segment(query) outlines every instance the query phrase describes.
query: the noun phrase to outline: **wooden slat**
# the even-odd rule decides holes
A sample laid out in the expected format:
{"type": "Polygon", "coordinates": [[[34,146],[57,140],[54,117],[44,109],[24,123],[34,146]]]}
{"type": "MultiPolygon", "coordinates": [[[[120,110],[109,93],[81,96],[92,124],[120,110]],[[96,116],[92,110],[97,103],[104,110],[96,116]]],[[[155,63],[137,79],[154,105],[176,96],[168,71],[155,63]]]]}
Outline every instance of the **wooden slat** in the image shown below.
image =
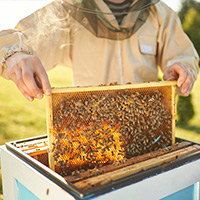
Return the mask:
{"type": "Polygon", "coordinates": [[[81,181],[74,183],[75,186],[80,189],[84,191],[94,186],[102,185],[122,178],[139,172],[143,170],[146,170],[151,168],[168,162],[187,155],[200,150],[200,145],[195,145],[182,149],[181,149],[177,151],[151,159],[127,167],[107,173],[81,181]]]}
{"type": "Polygon", "coordinates": [[[175,81],[165,81],[161,82],[150,82],[146,83],[132,84],[120,85],[104,86],[100,86],[90,87],[92,86],[84,87],[78,87],[60,88],[52,88],[52,94],[58,93],[73,92],[82,92],[95,91],[112,90],[131,89],[144,88],[157,87],[170,86],[174,86],[178,83],[175,81]]]}
{"type": "Polygon", "coordinates": [[[142,162],[146,160],[160,156],[171,152],[176,151],[180,149],[185,148],[193,144],[190,142],[182,142],[169,147],[167,148],[169,149],[159,149],[159,150],[144,154],[144,155],[133,157],[124,162],[125,163],[121,163],[118,165],[113,165],[113,164],[100,167],[100,168],[93,170],[88,170],[84,172],[78,173],[77,173],[74,175],[69,176],[65,177],[66,180],[73,183],[89,178],[97,175],[109,172],[132,165],[137,163],[142,162]]]}
{"type": "MultiPolygon", "coordinates": [[[[48,145],[50,150],[54,147],[52,145],[53,138],[52,131],[51,131],[53,128],[53,112],[52,105],[53,107],[52,102],[52,95],[48,96],[46,96],[46,105],[47,121],[47,125],[48,141],[48,145]]],[[[53,157],[53,152],[52,154],[51,150],[48,155],[49,155],[49,164],[50,170],[51,168],[54,172],[55,170],[55,163],[53,157]]]]}
{"type": "Polygon", "coordinates": [[[20,148],[20,150],[25,151],[23,152],[28,151],[36,149],[39,149],[45,147],[49,146],[48,145],[43,143],[44,144],[34,145],[30,145],[23,147],[20,148]]]}
{"type": "Polygon", "coordinates": [[[171,88],[172,90],[171,95],[172,93],[172,99],[171,103],[172,103],[171,107],[172,111],[172,144],[176,143],[175,142],[175,130],[176,116],[176,87],[172,86],[171,88]]]}
{"type": "Polygon", "coordinates": [[[26,153],[30,156],[32,157],[35,156],[43,154],[48,153],[48,148],[46,147],[44,147],[40,149],[35,149],[35,151],[31,150],[33,151],[27,151],[24,153],[26,153]]]}

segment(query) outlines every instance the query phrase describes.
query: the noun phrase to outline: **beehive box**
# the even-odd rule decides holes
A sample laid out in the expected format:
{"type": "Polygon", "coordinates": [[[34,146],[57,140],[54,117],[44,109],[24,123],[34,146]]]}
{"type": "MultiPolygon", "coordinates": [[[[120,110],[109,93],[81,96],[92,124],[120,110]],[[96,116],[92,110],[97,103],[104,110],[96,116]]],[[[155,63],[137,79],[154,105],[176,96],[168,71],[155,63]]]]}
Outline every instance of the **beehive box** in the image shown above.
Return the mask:
{"type": "Polygon", "coordinates": [[[176,82],[158,82],[138,84],[116,85],[92,87],[60,88],[53,88],[51,96],[47,96],[47,117],[49,148],[49,160],[50,168],[63,175],[69,175],[72,171],[92,168],[108,164],[116,164],[134,156],[140,155],[174,144],[175,138],[174,130],[175,126],[175,120],[176,108],[175,104],[176,88],[176,82]]]}

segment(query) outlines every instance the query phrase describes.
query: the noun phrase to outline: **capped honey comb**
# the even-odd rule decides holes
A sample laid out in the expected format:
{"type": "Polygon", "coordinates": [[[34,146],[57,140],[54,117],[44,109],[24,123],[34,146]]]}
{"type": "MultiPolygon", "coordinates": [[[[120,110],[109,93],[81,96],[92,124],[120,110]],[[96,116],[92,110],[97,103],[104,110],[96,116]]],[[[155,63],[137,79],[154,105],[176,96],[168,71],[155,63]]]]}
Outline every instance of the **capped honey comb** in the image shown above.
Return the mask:
{"type": "Polygon", "coordinates": [[[108,164],[122,162],[126,159],[162,148],[173,144],[175,140],[174,132],[175,122],[175,108],[176,82],[157,82],[155,83],[132,84],[91,87],[61,88],[52,89],[52,95],[47,97],[48,132],[49,140],[49,161],[51,169],[63,175],[67,175],[76,170],[84,170],[108,164]]]}

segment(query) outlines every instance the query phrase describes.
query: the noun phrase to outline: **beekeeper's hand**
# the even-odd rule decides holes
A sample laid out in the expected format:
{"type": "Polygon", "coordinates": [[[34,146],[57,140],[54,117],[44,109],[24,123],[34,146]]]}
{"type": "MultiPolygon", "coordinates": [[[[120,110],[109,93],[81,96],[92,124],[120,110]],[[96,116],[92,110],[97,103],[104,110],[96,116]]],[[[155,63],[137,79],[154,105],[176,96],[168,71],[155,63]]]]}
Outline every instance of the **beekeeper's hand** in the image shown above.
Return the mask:
{"type": "Polygon", "coordinates": [[[41,99],[43,98],[43,94],[50,95],[51,91],[51,87],[48,78],[47,74],[38,57],[19,52],[9,57],[6,61],[8,78],[12,80],[16,85],[21,92],[29,101],[33,101],[35,97],[36,98],[41,99]]]}
{"type": "Polygon", "coordinates": [[[164,74],[163,79],[167,81],[173,80],[177,80],[177,86],[180,87],[181,91],[181,92],[184,96],[188,96],[193,87],[194,83],[196,79],[195,73],[194,73],[193,69],[189,68],[186,64],[180,63],[175,63],[166,70],[164,74]]]}

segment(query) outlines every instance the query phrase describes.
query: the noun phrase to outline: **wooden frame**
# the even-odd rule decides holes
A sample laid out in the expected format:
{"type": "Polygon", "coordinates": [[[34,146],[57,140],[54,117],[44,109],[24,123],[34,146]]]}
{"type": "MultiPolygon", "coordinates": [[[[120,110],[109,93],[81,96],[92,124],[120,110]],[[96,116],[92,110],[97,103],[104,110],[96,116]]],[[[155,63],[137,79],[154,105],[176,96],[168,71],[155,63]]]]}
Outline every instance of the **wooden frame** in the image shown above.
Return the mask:
{"type": "MultiPolygon", "coordinates": [[[[170,107],[172,116],[172,144],[176,143],[175,142],[175,128],[176,108],[176,82],[174,81],[169,81],[167,82],[154,82],[138,84],[118,85],[107,86],[89,87],[82,87],[62,88],[52,88],[52,94],[49,96],[47,96],[47,102],[46,100],[47,110],[47,130],[48,134],[49,152],[49,164],[51,169],[55,171],[55,163],[53,158],[53,154],[51,150],[53,148],[52,143],[53,140],[53,136],[51,132],[53,128],[53,99],[53,95],[55,95],[63,93],[68,94],[82,92],[87,92],[106,91],[125,90],[129,89],[154,88],[162,88],[166,87],[170,88],[171,92],[171,94],[166,94],[169,95],[171,99],[170,98],[171,103],[169,107],[170,107]]],[[[163,90],[163,93],[165,93],[165,90],[163,90]]]]}

